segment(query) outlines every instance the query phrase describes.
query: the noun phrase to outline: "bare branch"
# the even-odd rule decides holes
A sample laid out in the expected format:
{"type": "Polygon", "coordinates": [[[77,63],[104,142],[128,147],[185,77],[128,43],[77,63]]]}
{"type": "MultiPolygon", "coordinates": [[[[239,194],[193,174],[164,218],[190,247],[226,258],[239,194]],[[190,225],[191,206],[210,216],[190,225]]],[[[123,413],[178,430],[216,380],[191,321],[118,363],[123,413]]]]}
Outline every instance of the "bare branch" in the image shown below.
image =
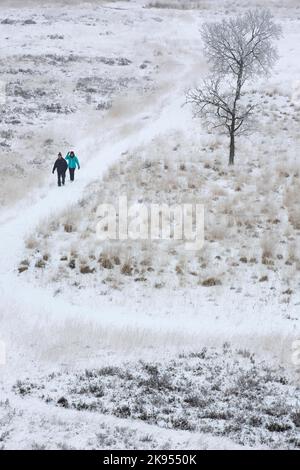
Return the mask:
{"type": "Polygon", "coordinates": [[[274,23],[271,13],[267,10],[256,9],[247,11],[243,16],[215,23],[204,24],[201,32],[207,58],[213,73],[211,78],[203,82],[203,85],[187,93],[187,102],[193,105],[194,115],[203,117],[207,125],[213,129],[223,128],[230,136],[230,163],[234,162],[235,136],[245,133],[250,132],[254,117],[258,106],[254,104],[244,106],[245,96],[243,92],[245,83],[258,75],[268,74],[274,65],[277,58],[277,51],[272,42],[281,36],[281,27],[274,23]]]}
{"type": "Polygon", "coordinates": [[[252,78],[258,74],[268,74],[273,66],[277,58],[277,53],[276,49],[273,45],[273,40],[279,39],[282,33],[281,27],[274,23],[271,13],[267,10],[256,9],[247,11],[244,15],[240,16],[235,19],[223,20],[222,22],[205,24],[202,29],[202,38],[204,43],[205,53],[214,71],[223,74],[231,73],[238,75],[242,67],[243,69],[243,75],[248,78],[252,78]]]}

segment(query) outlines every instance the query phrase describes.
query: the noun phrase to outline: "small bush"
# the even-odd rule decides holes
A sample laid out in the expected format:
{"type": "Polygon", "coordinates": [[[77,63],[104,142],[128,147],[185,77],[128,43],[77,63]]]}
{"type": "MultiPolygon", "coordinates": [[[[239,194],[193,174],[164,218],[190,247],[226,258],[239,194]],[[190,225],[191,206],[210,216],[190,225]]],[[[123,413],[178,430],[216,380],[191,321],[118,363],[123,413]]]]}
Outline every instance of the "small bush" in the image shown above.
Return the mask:
{"type": "Polygon", "coordinates": [[[39,259],[35,264],[36,269],[37,268],[41,268],[41,269],[45,268],[46,264],[44,260],[43,259],[39,259]]]}
{"type": "Polygon", "coordinates": [[[128,262],[130,261],[126,262],[122,265],[121,272],[124,275],[131,276],[133,271],[133,268],[130,262],[128,262]]]}
{"type": "Polygon", "coordinates": [[[67,223],[65,223],[64,226],[64,231],[68,233],[70,233],[74,231],[74,227],[73,224],[67,223]]]}
{"type": "Polygon", "coordinates": [[[67,408],[69,407],[69,403],[67,399],[64,397],[62,397],[57,400],[57,405],[62,407],[67,408]]]}
{"type": "Polygon", "coordinates": [[[75,259],[71,259],[68,266],[69,266],[70,269],[75,269],[76,265],[76,261],[75,259]]]}
{"type": "Polygon", "coordinates": [[[111,269],[113,268],[113,264],[108,255],[104,254],[102,254],[99,258],[98,263],[105,269],[111,269]]]}
{"type": "Polygon", "coordinates": [[[19,266],[18,271],[20,273],[22,273],[28,270],[28,266],[21,266],[23,265],[19,266]]]}
{"type": "Polygon", "coordinates": [[[127,418],[131,416],[131,411],[129,407],[130,406],[124,405],[123,406],[117,407],[114,411],[114,415],[121,418],[127,418]]]}
{"type": "Polygon", "coordinates": [[[220,280],[213,277],[206,279],[203,281],[202,281],[201,285],[205,287],[217,286],[222,284],[220,280]]]}
{"type": "Polygon", "coordinates": [[[95,268],[91,268],[87,265],[81,265],[80,269],[80,273],[83,274],[91,274],[95,272],[95,268]]]}
{"type": "Polygon", "coordinates": [[[291,429],[291,427],[290,425],[286,423],[281,423],[276,421],[272,421],[266,425],[266,428],[271,432],[277,432],[275,433],[283,432],[287,431],[291,429]]]}

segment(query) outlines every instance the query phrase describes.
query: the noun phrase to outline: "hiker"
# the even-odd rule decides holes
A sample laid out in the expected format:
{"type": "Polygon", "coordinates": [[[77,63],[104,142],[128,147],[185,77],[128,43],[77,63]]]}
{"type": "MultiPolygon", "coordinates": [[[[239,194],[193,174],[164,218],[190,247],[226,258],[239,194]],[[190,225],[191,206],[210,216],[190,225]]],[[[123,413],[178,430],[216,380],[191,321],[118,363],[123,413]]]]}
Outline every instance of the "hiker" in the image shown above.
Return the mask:
{"type": "Polygon", "coordinates": [[[80,168],[79,160],[73,151],[69,151],[71,152],[68,152],[65,158],[65,159],[68,163],[68,165],[70,176],[70,180],[73,181],[74,181],[74,176],[76,167],[76,165],[79,170],[80,168]]]}
{"type": "Polygon", "coordinates": [[[55,170],[57,170],[58,186],[64,185],[65,183],[65,179],[66,171],[68,167],[68,165],[66,161],[62,156],[61,152],[59,152],[58,155],[58,157],[53,167],[52,173],[54,174],[55,170]]]}

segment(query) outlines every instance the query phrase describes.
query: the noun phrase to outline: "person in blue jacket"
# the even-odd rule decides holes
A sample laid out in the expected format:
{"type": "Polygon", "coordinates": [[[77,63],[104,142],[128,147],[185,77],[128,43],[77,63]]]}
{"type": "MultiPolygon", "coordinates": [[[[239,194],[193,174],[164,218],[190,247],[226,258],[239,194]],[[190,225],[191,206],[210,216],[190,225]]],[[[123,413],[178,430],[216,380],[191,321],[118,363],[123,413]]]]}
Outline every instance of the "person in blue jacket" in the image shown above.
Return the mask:
{"type": "Polygon", "coordinates": [[[71,152],[68,152],[65,158],[66,162],[67,160],[70,176],[70,180],[73,181],[74,181],[75,170],[76,168],[80,169],[80,166],[79,161],[77,157],[73,151],[69,151],[71,152]]]}

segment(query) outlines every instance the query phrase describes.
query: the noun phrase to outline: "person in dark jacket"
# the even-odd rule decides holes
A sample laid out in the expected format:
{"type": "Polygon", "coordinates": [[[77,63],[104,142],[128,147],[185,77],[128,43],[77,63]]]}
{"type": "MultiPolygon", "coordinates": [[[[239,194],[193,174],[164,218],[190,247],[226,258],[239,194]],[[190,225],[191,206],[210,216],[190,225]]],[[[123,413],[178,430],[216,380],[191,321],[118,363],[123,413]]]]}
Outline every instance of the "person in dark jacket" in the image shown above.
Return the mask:
{"type": "Polygon", "coordinates": [[[70,180],[73,181],[74,181],[74,176],[76,167],[76,165],[79,171],[80,167],[79,161],[77,157],[73,151],[69,151],[71,152],[68,152],[65,158],[65,159],[68,163],[68,165],[70,176],[70,180]]]}
{"type": "Polygon", "coordinates": [[[61,153],[59,151],[58,156],[58,157],[53,167],[52,173],[54,174],[55,170],[57,170],[58,186],[61,186],[61,184],[65,185],[65,181],[66,171],[68,167],[68,165],[65,159],[63,158],[61,153]]]}

